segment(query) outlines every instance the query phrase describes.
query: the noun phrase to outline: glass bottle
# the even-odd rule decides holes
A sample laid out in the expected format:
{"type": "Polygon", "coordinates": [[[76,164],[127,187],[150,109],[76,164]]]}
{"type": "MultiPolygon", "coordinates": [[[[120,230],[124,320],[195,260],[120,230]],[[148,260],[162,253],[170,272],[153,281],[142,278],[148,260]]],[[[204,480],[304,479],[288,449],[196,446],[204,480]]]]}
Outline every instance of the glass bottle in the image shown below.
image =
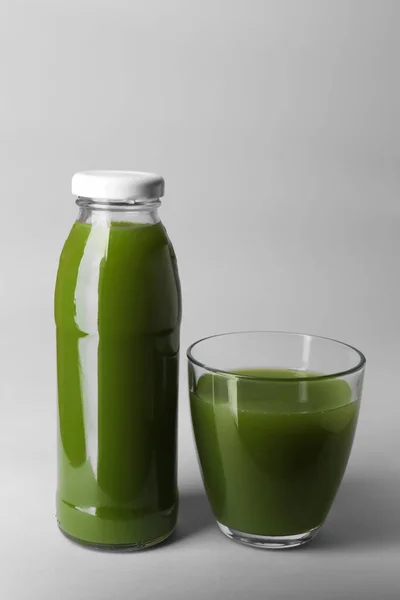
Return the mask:
{"type": "Polygon", "coordinates": [[[57,519],[63,533],[81,543],[113,549],[138,549],[161,542],[170,535],[176,524],[178,501],[176,469],[176,444],[179,344],[181,313],[181,293],[175,253],[157,212],[165,188],[162,177],[146,173],[110,171],[76,173],[72,181],[72,192],[78,197],[79,215],[64,246],[60,259],[55,292],[55,318],[57,334],[58,405],[59,425],[57,519]]]}

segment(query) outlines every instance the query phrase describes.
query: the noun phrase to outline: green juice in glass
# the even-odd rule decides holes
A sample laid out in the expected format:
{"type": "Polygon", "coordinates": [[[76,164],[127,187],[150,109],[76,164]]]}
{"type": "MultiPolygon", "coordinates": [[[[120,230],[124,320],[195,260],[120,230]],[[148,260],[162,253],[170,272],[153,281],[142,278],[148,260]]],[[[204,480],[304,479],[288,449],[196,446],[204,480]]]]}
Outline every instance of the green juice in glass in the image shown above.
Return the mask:
{"type": "Polygon", "coordinates": [[[178,500],[176,477],[176,444],[179,336],[181,314],[180,288],[175,256],[162,224],[137,224],[129,222],[113,222],[99,218],[91,224],[76,221],[66,242],[60,259],[55,296],[55,316],[57,331],[59,446],[57,517],[61,530],[76,540],[96,545],[144,547],[162,540],[170,534],[176,523],[178,500]]]}
{"type": "Polygon", "coordinates": [[[357,422],[359,402],[353,402],[350,386],[346,381],[338,379],[318,379],[314,373],[283,370],[260,369],[235,371],[246,378],[217,374],[203,374],[191,394],[191,407],[194,431],[200,464],[207,493],[214,513],[219,523],[239,532],[267,536],[287,536],[301,534],[319,527],[325,520],[343,476],[350,453],[357,422]]]}

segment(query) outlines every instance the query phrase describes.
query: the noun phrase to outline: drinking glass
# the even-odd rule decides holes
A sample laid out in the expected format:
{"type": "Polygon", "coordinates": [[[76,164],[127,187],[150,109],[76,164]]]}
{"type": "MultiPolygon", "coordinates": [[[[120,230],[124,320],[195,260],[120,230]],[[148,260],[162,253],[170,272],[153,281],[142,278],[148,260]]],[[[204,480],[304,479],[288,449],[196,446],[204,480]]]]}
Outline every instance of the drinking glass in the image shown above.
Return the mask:
{"type": "Polygon", "coordinates": [[[260,331],[222,334],[206,338],[192,344],[188,350],[189,385],[192,420],[200,467],[207,495],[219,527],[227,537],[250,546],[266,548],[287,548],[301,545],[313,539],[325,521],[342,479],[350,454],[358,417],[366,359],[362,353],[350,345],[326,338],[302,334],[260,331]]]}

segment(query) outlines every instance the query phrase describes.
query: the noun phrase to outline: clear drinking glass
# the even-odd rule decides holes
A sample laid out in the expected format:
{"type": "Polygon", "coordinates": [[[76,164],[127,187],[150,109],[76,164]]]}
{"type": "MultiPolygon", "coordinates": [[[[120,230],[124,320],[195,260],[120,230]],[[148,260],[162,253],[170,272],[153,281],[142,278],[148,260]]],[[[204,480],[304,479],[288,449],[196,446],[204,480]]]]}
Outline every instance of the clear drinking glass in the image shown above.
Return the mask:
{"type": "Polygon", "coordinates": [[[342,479],[349,457],[357,423],[366,360],[361,352],[349,345],[330,339],[309,335],[274,332],[243,332],[218,335],[200,340],[188,348],[189,382],[192,419],[200,466],[208,498],[220,529],[227,537],[251,546],[267,548],[278,548],[299,546],[311,540],[324,523],[342,479]]]}

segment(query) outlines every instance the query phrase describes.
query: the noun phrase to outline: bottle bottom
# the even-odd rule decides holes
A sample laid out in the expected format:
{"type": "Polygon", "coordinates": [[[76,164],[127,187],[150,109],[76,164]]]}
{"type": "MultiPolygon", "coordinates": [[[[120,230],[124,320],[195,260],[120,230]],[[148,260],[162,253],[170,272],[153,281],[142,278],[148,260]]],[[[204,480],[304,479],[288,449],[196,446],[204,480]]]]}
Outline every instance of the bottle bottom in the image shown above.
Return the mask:
{"type": "Polygon", "coordinates": [[[59,530],[68,540],[85,548],[106,552],[115,552],[126,553],[140,551],[162,543],[168,539],[173,534],[174,530],[173,528],[169,533],[148,541],[119,544],[114,544],[91,542],[79,539],[63,531],[62,527],[58,523],[59,530]]]}
{"type": "Polygon", "coordinates": [[[85,508],[72,505],[64,500],[58,499],[57,506],[57,519],[59,528],[64,535],[71,540],[81,545],[98,549],[122,551],[126,551],[143,549],[160,543],[167,539],[173,532],[176,524],[178,503],[177,502],[169,509],[158,512],[138,513],[134,511],[121,508],[115,512],[113,518],[101,516],[96,508],[85,508]]]}

